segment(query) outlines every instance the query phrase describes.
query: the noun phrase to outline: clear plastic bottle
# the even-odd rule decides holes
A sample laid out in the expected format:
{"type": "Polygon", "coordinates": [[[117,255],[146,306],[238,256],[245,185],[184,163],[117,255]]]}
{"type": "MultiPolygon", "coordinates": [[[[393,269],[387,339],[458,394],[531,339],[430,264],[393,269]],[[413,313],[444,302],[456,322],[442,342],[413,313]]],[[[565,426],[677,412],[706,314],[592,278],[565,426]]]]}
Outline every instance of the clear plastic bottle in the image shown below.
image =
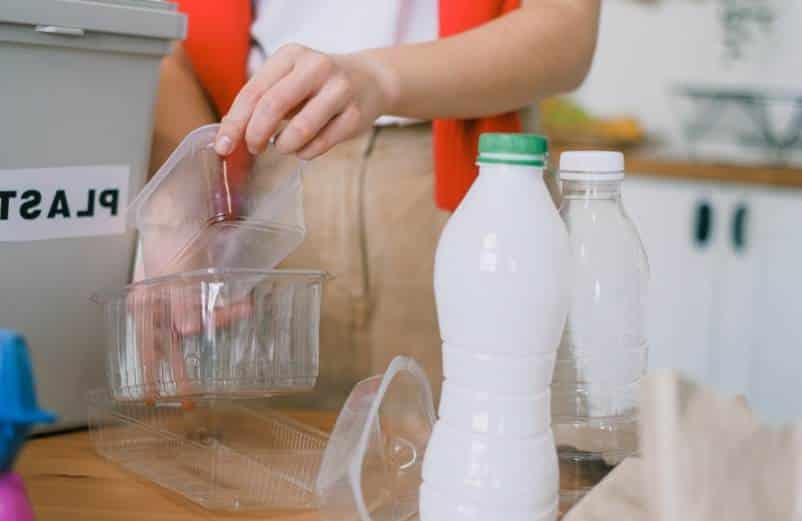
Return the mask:
{"type": "Polygon", "coordinates": [[[641,240],[622,203],[621,188],[624,177],[624,155],[614,152],[583,152],[564,152],[560,159],[560,177],[562,184],[562,200],[560,214],[568,229],[572,253],[572,296],[568,317],[558,351],[552,386],[552,421],[560,465],[561,485],[560,489],[561,511],[565,512],[618,463],[637,450],[637,406],[639,382],[646,368],[647,348],[644,336],[644,305],[648,280],[648,263],[641,240]]]}

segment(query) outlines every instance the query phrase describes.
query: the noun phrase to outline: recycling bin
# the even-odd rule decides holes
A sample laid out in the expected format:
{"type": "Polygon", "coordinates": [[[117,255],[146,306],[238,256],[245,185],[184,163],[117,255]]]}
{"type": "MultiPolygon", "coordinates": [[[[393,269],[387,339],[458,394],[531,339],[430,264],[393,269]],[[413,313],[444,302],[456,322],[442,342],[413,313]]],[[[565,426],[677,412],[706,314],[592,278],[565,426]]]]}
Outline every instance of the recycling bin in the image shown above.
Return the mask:
{"type": "Polygon", "coordinates": [[[62,429],[86,424],[87,390],[103,385],[105,379],[102,313],[88,298],[99,288],[123,287],[130,281],[136,237],[125,221],[127,203],[145,185],[160,60],[186,32],[186,19],[171,3],[153,0],[3,0],[0,4],[0,250],[0,327],[15,328],[28,338],[42,406],[58,414],[60,420],[50,429],[62,429]]]}

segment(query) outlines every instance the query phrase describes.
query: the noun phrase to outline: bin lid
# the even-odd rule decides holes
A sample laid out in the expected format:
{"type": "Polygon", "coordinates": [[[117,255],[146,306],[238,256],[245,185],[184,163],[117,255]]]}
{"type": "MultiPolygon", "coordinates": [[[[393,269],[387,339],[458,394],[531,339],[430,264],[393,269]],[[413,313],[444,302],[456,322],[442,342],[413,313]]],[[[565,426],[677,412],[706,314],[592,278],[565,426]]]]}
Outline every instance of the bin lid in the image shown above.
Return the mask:
{"type": "Polygon", "coordinates": [[[0,24],[4,23],[28,25],[46,28],[50,27],[173,40],[185,38],[187,27],[186,16],[178,12],[175,3],[158,0],[4,0],[0,5],[0,24]]]}
{"type": "Polygon", "coordinates": [[[324,453],[317,479],[316,489],[321,517],[327,521],[351,520],[368,521],[396,521],[409,519],[417,513],[424,455],[435,421],[435,414],[431,388],[423,370],[414,360],[402,355],[393,359],[384,375],[368,378],[355,386],[341,411],[324,453]]]}

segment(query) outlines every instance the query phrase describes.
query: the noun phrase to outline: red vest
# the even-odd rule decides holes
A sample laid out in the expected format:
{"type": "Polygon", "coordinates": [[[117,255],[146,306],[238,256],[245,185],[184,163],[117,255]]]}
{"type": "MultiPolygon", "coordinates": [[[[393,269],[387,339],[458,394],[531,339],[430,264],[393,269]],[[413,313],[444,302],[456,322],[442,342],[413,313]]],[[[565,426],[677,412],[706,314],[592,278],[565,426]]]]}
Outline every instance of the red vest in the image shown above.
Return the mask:
{"type": "MultiPolygon", "coordinates": [[[[250,46],[250,28],[252,20],[251,0],[178,0],[180,10],[189,15],[189,31],[184,47],[200,80],[220,114],[225,114],[246,80],[246,64],[250,46]]],[[[470,120],[435,120],[433,127],[435,182],[435,197],[438,207],[453,211],[462,199],[477,175],[477,168],[474,163],[477,154],[478,138],[482,132],[520,132],[520,122],[516,113],[508,114],[470,120]]],[[[521,0],[439,0],[439,32],[441,37],[453,35],[480,25],[518,7],[521,0]]]]}

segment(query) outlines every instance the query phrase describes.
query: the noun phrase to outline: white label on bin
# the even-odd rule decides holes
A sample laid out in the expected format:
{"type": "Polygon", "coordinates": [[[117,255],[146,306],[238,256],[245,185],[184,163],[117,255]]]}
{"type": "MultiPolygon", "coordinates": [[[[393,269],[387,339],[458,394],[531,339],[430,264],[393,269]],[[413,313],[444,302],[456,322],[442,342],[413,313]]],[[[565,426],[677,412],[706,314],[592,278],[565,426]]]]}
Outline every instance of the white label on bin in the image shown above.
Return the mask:
{"type": "Polygon", "coordinates": [[[128,201],[128,192],[130,169],[128,165],[94,165],[45,168],[19,169],[0,169],[0,242],[15,242],[62,238],[123,234],[126,230],[125,207],[128,201]]]}

